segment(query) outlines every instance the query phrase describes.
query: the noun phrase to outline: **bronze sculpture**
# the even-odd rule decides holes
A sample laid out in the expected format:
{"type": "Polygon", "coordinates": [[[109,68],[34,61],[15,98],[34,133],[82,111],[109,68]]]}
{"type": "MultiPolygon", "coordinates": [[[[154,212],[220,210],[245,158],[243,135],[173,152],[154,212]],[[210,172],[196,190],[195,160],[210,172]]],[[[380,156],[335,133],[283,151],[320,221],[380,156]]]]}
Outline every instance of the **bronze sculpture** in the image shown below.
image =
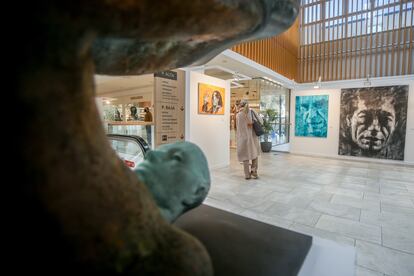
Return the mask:
{"type": "Polygon", "coordinates": [[[8,252],[16,274],[27,271],[58,275],[90,274],[211,275],[212,269],[207,252],[197,240],[167,223],[161,216],[148,191],[116,156],[109,146],[99,119],[94,100],[94,72],[118,75],[152,72],[202,62],[237,42],[274,35],[286,29],[295,19],[298,9],[297,0],[170,0],[160,1],[138,0],[71,0],[38,0],[22,4],[14,1],[10,8],[19,15],[20,21],[13,30],[13,62],[11,66],[13,94],[16,103],[30,114],[13,131],[14,161],[21,165],[19,174],[15,175],[11,195],[16,198],[10,237],[14,243],[8,252]]]}
{"type": "Polygon", "coordinates": [[[176,143],[163,145],[147,153],[143,162],[139,164],[135,171],[141,182],[147,186],[154,198],[160,210],[163,217],[169,222],[173,222],[182,214],[187,211],[200,205],[206,197],[210,187],[210,175],[207,160],[201,149],[195,144],[188,142],[178,142],[176,143]]]}

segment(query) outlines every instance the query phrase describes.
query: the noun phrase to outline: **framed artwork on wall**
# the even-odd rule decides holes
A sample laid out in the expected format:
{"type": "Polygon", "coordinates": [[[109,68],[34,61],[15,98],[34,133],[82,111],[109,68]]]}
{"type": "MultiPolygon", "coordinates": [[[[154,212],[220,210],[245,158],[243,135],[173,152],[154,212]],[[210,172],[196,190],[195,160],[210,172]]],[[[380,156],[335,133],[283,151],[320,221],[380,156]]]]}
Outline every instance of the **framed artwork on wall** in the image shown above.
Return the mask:
{"type": "Polygon", "coordinates": [[[339,155],[343,155],[396,160],[404,160],[408,96],[408,85],[403,85],[399,86],[369,87],[360,88],[342,89],[341,94],[340,119],[339,155]]]}
{"type": "Polygon", "coordinates": [[[224,115],[225,109],[225,88],[215,86],[202,83],[198,83],[198,114],[220,115],[224,115]]]}
{"type": "Polygon", "coordinates": [[[328,119],[328,113],[329,95],[316,95],[314,96],[296,96],[295,115],[295,136],[316,137],[327,137],[328,119]]]}

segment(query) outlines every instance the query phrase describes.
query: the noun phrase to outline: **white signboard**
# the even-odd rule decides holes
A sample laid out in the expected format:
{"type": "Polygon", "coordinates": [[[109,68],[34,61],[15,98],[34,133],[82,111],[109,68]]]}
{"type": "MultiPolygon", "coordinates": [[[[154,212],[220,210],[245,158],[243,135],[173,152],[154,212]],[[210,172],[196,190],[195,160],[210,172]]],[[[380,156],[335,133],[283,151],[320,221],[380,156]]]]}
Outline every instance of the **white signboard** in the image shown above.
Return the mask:
{"type": "Polygon", "coordinates": [[[185,121],[184,105],[185,97],[184,84],[185,72],[181,70],[177,70],[173,71],[167,71],[159,72],[154,74],[155,78],[154,108],[155,112],[155,146],[171,143],[179,141],[184,141],[185,125],[185,121]]]}

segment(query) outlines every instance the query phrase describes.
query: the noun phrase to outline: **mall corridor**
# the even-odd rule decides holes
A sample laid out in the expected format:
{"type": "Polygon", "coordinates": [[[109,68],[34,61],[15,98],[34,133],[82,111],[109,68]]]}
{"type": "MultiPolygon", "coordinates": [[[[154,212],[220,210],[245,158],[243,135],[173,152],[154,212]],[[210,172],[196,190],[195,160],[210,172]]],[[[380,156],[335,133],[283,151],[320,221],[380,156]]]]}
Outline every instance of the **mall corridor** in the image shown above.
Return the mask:
{"type": "Polygon", "coordinates": [[[357,266],[356,275],[410,275],[414,268],[414,167],[386,164],[300,156],[287,153],[272,152],[263,154],[259,157],[259,179],[244,180],[242,166],[238,162],[232,150],[231,166],[225,168],[212,170],[212,184],[206,204],[267,223],[317,237],[334,241],[344,245],[355,247],[357,254],[357,266]]]}

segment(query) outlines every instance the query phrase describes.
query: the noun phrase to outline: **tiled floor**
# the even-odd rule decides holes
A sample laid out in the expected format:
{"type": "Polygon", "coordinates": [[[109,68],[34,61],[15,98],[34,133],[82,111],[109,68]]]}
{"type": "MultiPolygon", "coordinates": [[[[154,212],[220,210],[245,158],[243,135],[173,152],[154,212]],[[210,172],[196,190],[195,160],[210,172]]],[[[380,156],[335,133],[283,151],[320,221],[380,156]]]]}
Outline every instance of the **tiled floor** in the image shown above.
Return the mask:
{"type": "Polygon", "coordinates": [[[230,167],[212,170],[212,186],[206,204],[258,220],[307,234],[335,241],[342,244],[355,246],[357,253],[356,275],[401,275],[414,276],[414,167],[309,157],[280,153],[264,153],[259,159],[259,180],[244,180],[242,165],[237,162],[234,151],[230,167]]]}

